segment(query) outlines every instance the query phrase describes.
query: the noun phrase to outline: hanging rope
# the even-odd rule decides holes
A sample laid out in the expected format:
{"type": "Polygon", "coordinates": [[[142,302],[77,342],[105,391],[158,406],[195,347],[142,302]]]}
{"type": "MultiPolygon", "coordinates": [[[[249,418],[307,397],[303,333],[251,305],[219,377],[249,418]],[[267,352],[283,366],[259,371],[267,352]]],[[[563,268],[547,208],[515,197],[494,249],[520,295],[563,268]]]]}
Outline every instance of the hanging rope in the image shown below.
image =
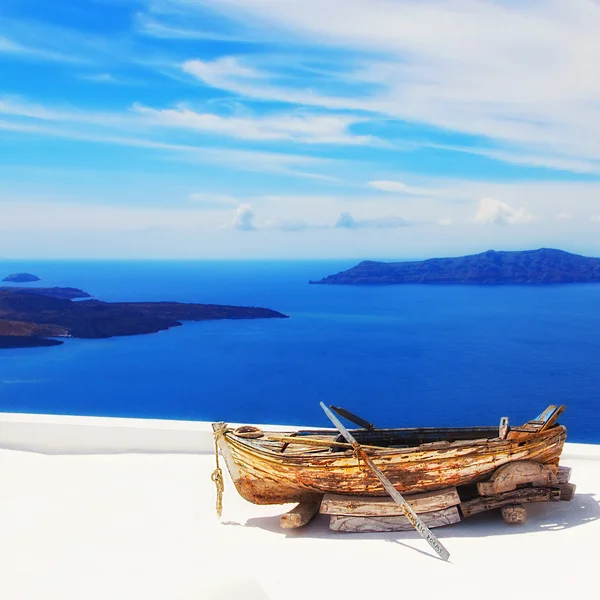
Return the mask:
{"type": "Polygon", "coordinates": [[[219,452],[218,443],[221,437],[227,430],[225,424],[217,430],[214,431],[215,451],[215,455],[216,467],[211,476],[211,480],[215,483],[216,489],[216,511],[219,518],[222,516],[223,503],[224,481],[222,471],[219,462],[219,452]]]}

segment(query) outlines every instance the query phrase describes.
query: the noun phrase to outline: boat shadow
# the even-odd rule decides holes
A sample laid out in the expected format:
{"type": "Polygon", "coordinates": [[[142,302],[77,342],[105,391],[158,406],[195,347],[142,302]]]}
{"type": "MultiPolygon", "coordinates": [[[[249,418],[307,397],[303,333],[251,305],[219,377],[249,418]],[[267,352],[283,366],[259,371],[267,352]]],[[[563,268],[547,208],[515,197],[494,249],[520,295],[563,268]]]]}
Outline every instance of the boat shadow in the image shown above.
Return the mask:
{"type": "Polygon", "coordinates": [[[487,537],[501,535],[508,535],[543,532],[554,532],[586,525],[600,519],[600,500],[596,499],[595,494],[576,494],[572,501],[566,502],[542,502],[525,504],[528,517],[526,523],[515,525],[511,525],[504,523],[499,510],[493,510],[470,517],[445,532],[446,528],[437,529],[440,538],[447,537],[487,537]]]}
{"type": "Polygon", "coordinates": [[[230,526],[254,527],[277,534],[282,535],[286,538],[339,540],[340,538],[360,540],[371,539],[380,539],[398,544],[427,556],[432,557],[430,553],[405,543],[397,537],[403,534],[407,534],[407,540],[415,536],[410,532],[376,533],[362,533],[334,532],[329,529],[329,516],[318,514],[307,526],[295,529],[282,529],[279,524],[280,516],[258,517],[248,519],[245,524],[232,521],[223,521],[222,524],[230,526]]]}
{"type": "MultiPolygon", "coordinates": [[[[553,502],[531,503],[526,505],[528,516],[527,522],[519,525],[511,525],[504,523],[499,510],[493,510],[464,519],[459,523],[434,529],[435,535],[440,539],[463,538],[479,538],[527,533],[554,532],[586,525],[600,519],[600,501],[592,494],[576,494],[571,502],[553,502]]],[[[341,539],[354,540],[379,539],[402,544],[402,540],[411,540],[419,536],[413,531],[374,533],[359,533],[337,532],[329,530],[329,519],[327,515],[317,515],[308,526],[296,529],[282,529],[279,524],[280,515],[250,518],[244,523],[224,521],[224,525],[259,528],[288,538],[341,539]]]]}

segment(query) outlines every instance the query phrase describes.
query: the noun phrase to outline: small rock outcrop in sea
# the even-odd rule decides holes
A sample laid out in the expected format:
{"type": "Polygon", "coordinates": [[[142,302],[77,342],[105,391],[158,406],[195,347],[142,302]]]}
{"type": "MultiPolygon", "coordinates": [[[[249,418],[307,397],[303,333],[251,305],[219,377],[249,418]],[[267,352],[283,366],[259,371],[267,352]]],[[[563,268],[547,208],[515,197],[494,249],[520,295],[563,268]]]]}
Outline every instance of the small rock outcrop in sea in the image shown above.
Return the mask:
{"type": "Polygon", "coordinates": [[[436,258],[420,261],[385,263],[387,262],[364,261],[345,271],[308,283],[315,284],[377,285],[400,284],[548,284],[583,283],[600,282],[600,258],[587,257],[555,249],[542,248],[542,249],[523,251],[497,251],[491,250],[479,254],[449,258],[436,258]]]}
{"type": "Polygon", "coordinates": [[[60,342],[46,339],[53,337],[99,338],[153,333],[181,325],[181,321],[195,321],[229,319],[286,318],[284,314],[265,308],[167,302],[103,302],[95,299],[75,301],[71,298],[90,297],[84,291],[73,288],[20,288],[0,287],[0,348],[26,347],[55,345],[60,342]]]}
{"type": "Polygon", "coordinates": [[[28,273],[17,273],[6,276],[2,281],[9,282],[22,283],[39,281],[41,280],[38,276],[28,273]]]}

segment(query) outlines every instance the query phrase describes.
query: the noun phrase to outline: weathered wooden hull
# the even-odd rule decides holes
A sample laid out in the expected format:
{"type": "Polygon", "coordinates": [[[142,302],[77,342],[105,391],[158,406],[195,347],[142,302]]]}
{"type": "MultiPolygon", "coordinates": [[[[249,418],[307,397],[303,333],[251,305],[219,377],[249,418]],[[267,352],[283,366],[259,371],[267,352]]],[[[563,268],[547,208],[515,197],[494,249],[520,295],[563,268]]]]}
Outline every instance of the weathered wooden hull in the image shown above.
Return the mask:
{"type": "MultiPolygon", "coordinates": [[[[278,504],[311,501],[326,493],[371,496],[387,495],[384,488],[366,465],[358,461],[352,451],[334,452],[319,449],[298,453],[287,454],[264,445],[260,440],[242,439],[229,430],[219,435],[219,446],[237,490],[247,500],[256,504],[278,504]]],[[[486,479],[500,466],[513,461],[530,460],[557,466],[566,437],[566,428],[557,425],[543,432],[526,434],[514,439],[488,439],[442,442],[403,449],[385,448],[368,451],[369,455],[398,491],[410,494],[469,484],[486,479]]]]}

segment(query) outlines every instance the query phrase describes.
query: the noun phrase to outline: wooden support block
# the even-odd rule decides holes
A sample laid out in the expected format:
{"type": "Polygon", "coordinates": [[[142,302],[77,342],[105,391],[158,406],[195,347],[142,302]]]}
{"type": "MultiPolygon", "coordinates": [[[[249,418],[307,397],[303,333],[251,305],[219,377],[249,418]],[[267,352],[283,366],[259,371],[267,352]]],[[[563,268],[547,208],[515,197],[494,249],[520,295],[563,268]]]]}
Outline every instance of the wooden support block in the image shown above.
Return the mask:
{"type": "Polygon", "coordinates": [[[527,512],[525,507],[521,504],[516,504],[518,505],[505,506],[501,508],[501,513],[503,518],[506,523],[511,524],[521,524],[526,522],[527,518],[527,512]]]}
{"type": "MultiPolygon", "coordinates": [[[[413,526],[407,518],[403,516],[383,516],[373,517],[338,515],[332,515],[330,521],[330,529],[334,531],[351,532],[357,533],[366,532],[378,532],[409,531],[414,529],[413,526]]],[[[422,521],[430,528],[453,524],[461,521],[459,512],[457,506],[453,506],[442,510],[423,513],[419,515],[422,521]]]]}
{"type": "Polygon", "coordinates": [[[298,528],[303,526],[310,522],[319,511],[320,501],[314,502],[301,502],[285,514],[280,517],[280,527],[287,529],[298,528]]]}
{"type": "Polygon", "coordinates": [[[560,500],[565,501],[571,501],[575,497],[576,485],[571,483],[558,484],[560,485],[555,486],[560,492],[560,500]]]}
{"type": "Polygon", "coordinates": [[[558,481],[561,484],[568,483],[570,480],[572,470],[571,467],[561,466],[559,466],[557,475],[558,481]]]}
{"type": "Polygon", "coordinates": [[[528,484],[535,486],[551,486],[559,483],[557,477],[549,466],[531,461],[516,461],[502,466],[495,471],[489,481],[477,483],[478,492],[482,496],[491,496],[517,489],[520,486],[528,484]]]}
{"type": "Polygon", "coordinates": [[[500,508],[504,506],[533,502],[550,501],[560,501],[561,491],[557,489],[545,488],[524,488],[487,497],[481,497],[461,503],[460,508],[462,515],[466,517],[489,510],[500,508]]]}
{"type": "MultiPolygon", "coordinates": [[[[373,517],[380,516],[403,516],[402,509],[389,497],[377,497],[349,496],[325,494],[319,511],[324,514],[337,515],[373,517]]],[[[416,513],[425,513],[444,509],[460,504],[460,498],[455,487],[441,490],[405,496],[405,499],[416,513]]]]}

